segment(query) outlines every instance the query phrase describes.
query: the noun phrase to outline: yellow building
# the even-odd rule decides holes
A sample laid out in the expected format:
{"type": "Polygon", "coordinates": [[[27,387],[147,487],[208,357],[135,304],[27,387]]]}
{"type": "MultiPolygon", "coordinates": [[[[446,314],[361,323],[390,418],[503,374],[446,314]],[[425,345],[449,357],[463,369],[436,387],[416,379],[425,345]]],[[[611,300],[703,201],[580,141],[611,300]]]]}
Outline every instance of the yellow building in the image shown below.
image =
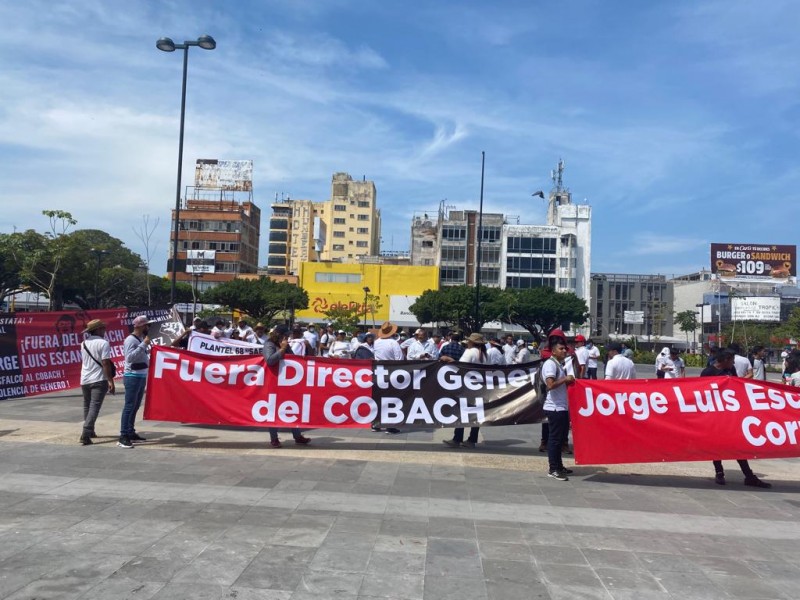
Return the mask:
{"type": "Polygon", "coordinates": [[[310,309],[297,312],[296,317],[301,320],[321,322],[325,320],[324,312],[336,305],[358,307],[362,315],[365,307],[365,288],[369,289],[369,294],[380,297],[380,307],[367,306],[367,322],[369,326],[378,325],[387,320],[402,326],[416,326],[417,322],[408,309],[425,290],[439,290],[439,272],[436,266],[410,266],[375,264],[347,264],[335,262],[307,262],[300,265],[300,286],[308,292],[310,309]]]}

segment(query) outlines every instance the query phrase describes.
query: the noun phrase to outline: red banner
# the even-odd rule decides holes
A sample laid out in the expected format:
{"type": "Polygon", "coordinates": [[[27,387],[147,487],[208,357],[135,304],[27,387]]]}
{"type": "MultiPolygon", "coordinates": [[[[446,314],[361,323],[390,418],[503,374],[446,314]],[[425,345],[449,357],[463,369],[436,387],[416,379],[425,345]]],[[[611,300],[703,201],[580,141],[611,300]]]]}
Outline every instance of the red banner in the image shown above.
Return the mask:
{"type": "Polygon", "coordinates": [[[268,367],[262,356],[208,355],[195,352],[155,347],[151,356],[144,418],[152,420],[271,427],[334,428],[365,428],[373,424],[384,426],[451,427],[512,424],[536,422],[542,417],[538,380],[539,362],[510,367],[442,363],[437,361],[396,361],[344,360],[288,355],[275,366],[268,367]]]}
{"type": "Polygon", "coordinates": [[[569,390],[570,419],[573,427],[575,459],[578,464],[602,464],[796,457],[800,455],[800,393],[796,388],[767,382],[728,377],[710,378],[700,377],[668,380],[609,380],[601,381],[579,380],[569,390]]]}
{"type": "Polygon", "coordinates": [[[124,367],[123,343],[131,328],[132,320],[139,315],[146,315],[151,322],[150,335],[154,342],[168,344],[180,334],[183,326],[172,314],[170,309],[136,309],[120,308],[116,309],[93,310],[89,313],[82,311],[42,312],[0,314],[0,399],[30,396],[79,387],[82,360],[81,347],[84,337],[82,333],[90,319],[102,319],[107,325],[105,337],[111,343],[112,359],[120,375],[124,367]]]}

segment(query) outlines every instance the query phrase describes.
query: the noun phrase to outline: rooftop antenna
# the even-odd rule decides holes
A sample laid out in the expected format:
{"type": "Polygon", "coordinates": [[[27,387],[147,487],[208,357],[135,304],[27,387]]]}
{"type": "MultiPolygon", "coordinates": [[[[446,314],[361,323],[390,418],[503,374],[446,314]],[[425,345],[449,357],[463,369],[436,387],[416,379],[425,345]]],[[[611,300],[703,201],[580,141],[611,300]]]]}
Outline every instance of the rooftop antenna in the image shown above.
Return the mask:
{"type": "Polygon", "coordinates": [[[563,173],[565,166],[564,160],[560,158],[556,169],[551,171],[551,178],[554,184],[556,192],[561,192],[564,190],[563,183],[563,173]]]}

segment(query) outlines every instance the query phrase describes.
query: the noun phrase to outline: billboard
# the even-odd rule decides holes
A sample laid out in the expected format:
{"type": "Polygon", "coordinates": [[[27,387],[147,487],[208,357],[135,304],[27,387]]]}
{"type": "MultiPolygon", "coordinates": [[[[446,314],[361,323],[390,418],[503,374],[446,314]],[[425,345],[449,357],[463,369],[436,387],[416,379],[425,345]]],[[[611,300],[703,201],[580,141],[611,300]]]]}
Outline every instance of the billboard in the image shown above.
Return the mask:
{"type": "Polygon", "coordinates": [[[780,297],[774,297],[732,297],[731,302],[732,316],[733,320],[744,321],[780,322],[780,297]]]}
{"type": "Polygon", "coordinates": [[[252,192],[253,160],[233,160],[199,159],[196,161],[195,180],[195,187],[220,190],[252,192]]]}
{"type": "Polygon", "coordinates": [[[644,324],[644,311],[624,311],[624,318],[623,322],[627,324],[644,324]]]}
{"type": "Polygon", "coordinates": [[[186,273],[196,273],[200,274],[207,273],[215,273],[215,257],[216,251],[206,250],[188,250],[186,261],[186,273]]]}
{"type": "Polygon", "coordinates": [[[758,281],[776,283],[794,283],[796,279],[796,245],[788,245],[740,244],[728,243],[711,243],[711,271],[723,280],[734,281],[758,281]]]}

